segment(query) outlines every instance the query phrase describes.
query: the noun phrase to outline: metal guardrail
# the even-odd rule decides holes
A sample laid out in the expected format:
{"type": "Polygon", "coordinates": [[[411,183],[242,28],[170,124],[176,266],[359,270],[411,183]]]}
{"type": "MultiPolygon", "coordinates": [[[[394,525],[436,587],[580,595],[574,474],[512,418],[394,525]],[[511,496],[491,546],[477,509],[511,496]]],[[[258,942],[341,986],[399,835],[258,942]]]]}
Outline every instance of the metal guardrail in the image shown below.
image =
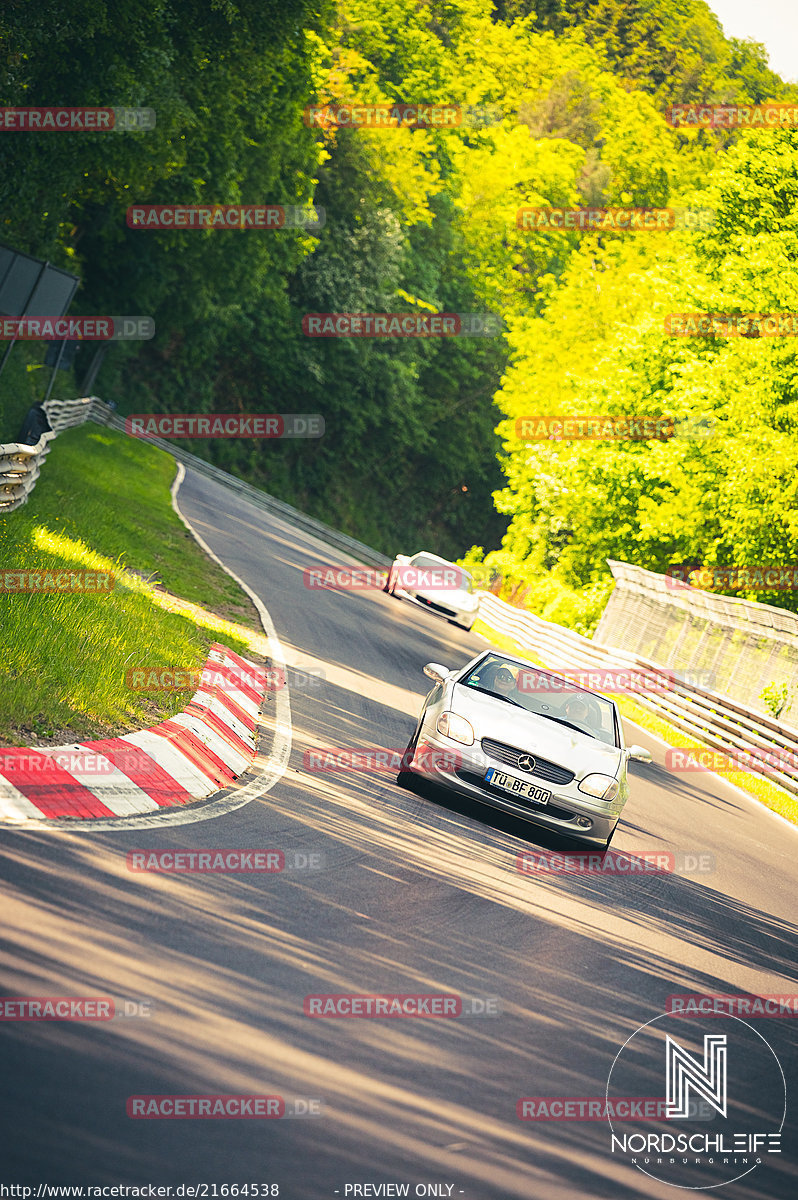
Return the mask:
{"type": "Polygon", "coordinates": [[[92,400],[88,398],[67,400],[49,400],[42,406],[52,430],[43,433],[35,444],[9,443],[0,445],[0,512],[10,512],[25,504],[39,477],[43,463],[50,449],[50,443],[62,430],[84,423],[89,416],[92,408],[92,400]]]}
{"type": "Polygon", "coordinates": [[[39,476],[42,464],[49,450],[49,442],[55,437],[54,433],[44,433],[34,445],[19,443],[0,444],[0,512],[9,512],[23,505],[27,500],[39,476]]]}
{"type": "MultiPolygon", "coordinates": [[[[372,566],[389,567],[393,560],[359,541],[303,513],[290,505],[163,439],[148,436],[143,440],[164,450],[180,462],[201,474],[218,482],[242,495],[259,507],[296,527],[321,538],[330,545],[351,555],[360,561],[372,566]]],[[[97,422],[127,434],[124,419],[96,397],[92,397],[91,419],[97,422]]]]}
{"type": "Polygon", "coordinates": [[[49,400],[42,405],[52,429],[55,435],[64,430],[84,423],[90,416],[94,402],[90,396],[76,399],[64,400],[49,400]]]}
{"type": "Polygon", "coordinates": [[[618,667],[673,675],[672,685],[664,692],[631,693],[634,700],[703,744],[737,758],[748,753],[785,757],[780,769],[763,760],[756,762],[756,770],[793,795],[798,795],[798,729],[781,723],[723,695],[678,678],[679,673],[654,662],[602,644],[515,607],[487,592],[480,592],[480,619],[492,628],[531,650],[552,670],[568,667],[599,668],[618,667]]]}
{"type": "Polygon", "coordinates": [[[616,583],[594,634],[595,640],[672,668],[693,670],[705,668],[713,674],[718,691],[764,716],[768,713],[762,695],[766,687],[786,688],[786,703],[782,714],[786,721],[798,724],[798,614],[776,606],[708,591],[632,564],[607,560],[616,583]]]}

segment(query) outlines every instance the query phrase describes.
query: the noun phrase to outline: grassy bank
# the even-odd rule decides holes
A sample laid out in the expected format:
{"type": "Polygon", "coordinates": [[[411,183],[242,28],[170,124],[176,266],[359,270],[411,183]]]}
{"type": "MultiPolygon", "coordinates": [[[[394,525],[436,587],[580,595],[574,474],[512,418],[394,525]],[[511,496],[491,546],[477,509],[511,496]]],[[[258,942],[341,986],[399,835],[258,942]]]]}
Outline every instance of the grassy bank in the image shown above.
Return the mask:
{"type": "Polygon", "coordinates": [[[106,736],[150,724],[181,709],[195,689],[149,694],[131,691],[126,676],[131,668],[196,671],[204,663],[210,643],[220,639],[240,653],[252,654],[262,641],[256,616],[245,594],[196,544],[171,507],[170,488],[175,472],[174,460],[161,450],[89,423],[56,438],[28,504],[0,519],[0,565],[3,570],[96,571],[116,576],[114,590],[91,594],[0,594],[2,653],[0,700],[0,743],[20,745],[106,736]],[[167,592],[181,598],[182,604],[171,603],[167,592]]]}
{"type": "MultiPolygon", "coordinates": [[[[770,781],[767,777],[743,770],[722,772],[723,777],[793,824],[798,825],[798,800],[770,781]]],[[[661,739],[674,748],[692,748],[703,745],[698,740],[682,732],[661,717],[645,708],[628,696],[612,696],[623,716],[661,739]]],[[[495,647],[523,656],[541,667],[547,666],[540,657],[514,640],[498,632],[481,619],[474,624],[474,632],[483,634],[495,647]]]]}

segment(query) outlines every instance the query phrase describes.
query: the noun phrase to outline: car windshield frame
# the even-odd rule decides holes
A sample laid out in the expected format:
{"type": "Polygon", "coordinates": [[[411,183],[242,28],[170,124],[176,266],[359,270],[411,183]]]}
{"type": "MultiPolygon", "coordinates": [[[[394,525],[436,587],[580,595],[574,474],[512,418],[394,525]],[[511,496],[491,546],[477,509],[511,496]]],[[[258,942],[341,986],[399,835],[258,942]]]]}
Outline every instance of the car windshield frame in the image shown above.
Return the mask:
{"type": "MultiPolygon", "coordinates": [[[[534,716],[552,720],[564,727],[571,728],[613,749],[623,749],[624,744],[616,705],[612,700],[579,685],[559,678],[555,672],[502,654],[493,650],[488,650],[475,662],[466,665],[453,680],[453,684],[499,699],[511,699],[516,706],[534,716]],[[466,682],[475,676],[479,679],[481,672],[490,667],[497,671],[506,666],[513,674],[526,671],[534,671],[548,677],[561,686],[553,686],[551,691],[542,693],[542,702],[569,693],[581,693],[593,700],[605,716],[606,723],[597,728],[587,725],[583,728],[568,719],[562,710],[562,706],[554,707],[548,705],[547,710],[522,703],[514,697],[505,697],[488,687],[466,682]]],[[[541,694],[529,691],[526,695],[533,697],[541,694]]],[[[525,694],[521,688],[516,693],[523,698],[525,694]]]]}

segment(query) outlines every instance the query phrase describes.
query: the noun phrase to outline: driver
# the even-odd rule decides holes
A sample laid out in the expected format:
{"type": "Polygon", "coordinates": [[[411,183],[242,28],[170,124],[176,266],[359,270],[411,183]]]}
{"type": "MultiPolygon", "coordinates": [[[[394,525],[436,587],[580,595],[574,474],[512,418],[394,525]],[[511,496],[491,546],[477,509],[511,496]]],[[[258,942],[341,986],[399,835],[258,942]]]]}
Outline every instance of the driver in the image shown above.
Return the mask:
{"type": "Polygon", "coordinates": [[[519,694],[516,677],[510,667],[505,664],[501,664],[495,669],[490,686],[493,691],[498,695],[513,699],[518,703],[520,702],[518,698],[519,694]]]}

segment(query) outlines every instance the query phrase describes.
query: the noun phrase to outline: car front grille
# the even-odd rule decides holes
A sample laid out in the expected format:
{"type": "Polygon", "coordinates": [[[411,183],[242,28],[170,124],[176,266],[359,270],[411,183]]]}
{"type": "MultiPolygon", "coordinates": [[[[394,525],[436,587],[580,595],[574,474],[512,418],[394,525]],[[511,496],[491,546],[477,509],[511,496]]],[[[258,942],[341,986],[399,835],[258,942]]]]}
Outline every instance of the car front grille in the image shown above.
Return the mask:
{"type": "Polygon", "coordinates": [[[481,742],[482,751],[489,757],[497,760],[525,774],[529,774],[555,784],[564,785],[573,781],[576,774],[546,759],[509,745],[492,739],[484,738],[481,742]],[[519,760],[523,755],[534,759],[535,765],[532,771],[528,771],[519,766],[519,760]]]}

